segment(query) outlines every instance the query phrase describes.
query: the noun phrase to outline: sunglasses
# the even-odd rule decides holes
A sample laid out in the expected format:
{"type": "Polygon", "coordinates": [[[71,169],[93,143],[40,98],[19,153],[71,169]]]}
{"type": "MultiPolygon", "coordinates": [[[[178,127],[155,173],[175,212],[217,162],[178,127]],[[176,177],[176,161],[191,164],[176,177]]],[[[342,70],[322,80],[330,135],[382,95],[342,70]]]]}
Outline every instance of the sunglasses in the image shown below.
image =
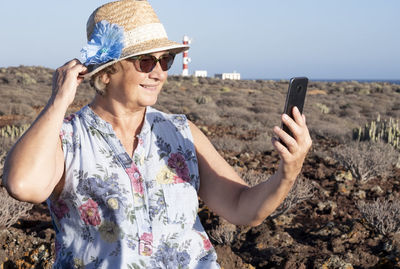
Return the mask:
{"type": "Polygon", "coordinates": [[[154,56],[149,54],[131,57],[126,60],[128,60],[133,62],[136,69],[141,72],[148,73],[152,71],[159,61],[162,70],[165,71],[169,70],[173,63],[175,56],[175,54],[170,53],[162,55],[159,59],[154,56]]]}

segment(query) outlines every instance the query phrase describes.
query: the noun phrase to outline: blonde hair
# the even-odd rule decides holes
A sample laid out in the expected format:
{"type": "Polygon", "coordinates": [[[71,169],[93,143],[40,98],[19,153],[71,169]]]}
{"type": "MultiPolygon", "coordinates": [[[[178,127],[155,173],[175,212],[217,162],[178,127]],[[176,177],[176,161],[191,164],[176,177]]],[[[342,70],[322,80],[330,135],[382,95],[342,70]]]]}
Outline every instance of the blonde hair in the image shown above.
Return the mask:
{"type": "Polygon", "coordinates": [[[108,74],[108,75],[117,73],[118,71],[116,64],[118,63],[111,65],[101,70],[95,74],[90,78],[90,84],[95,90],[99,95],[104,95],[106,91],[107,84],[106,84],[101,80],[101,76],[104,74],[108,74]]]}

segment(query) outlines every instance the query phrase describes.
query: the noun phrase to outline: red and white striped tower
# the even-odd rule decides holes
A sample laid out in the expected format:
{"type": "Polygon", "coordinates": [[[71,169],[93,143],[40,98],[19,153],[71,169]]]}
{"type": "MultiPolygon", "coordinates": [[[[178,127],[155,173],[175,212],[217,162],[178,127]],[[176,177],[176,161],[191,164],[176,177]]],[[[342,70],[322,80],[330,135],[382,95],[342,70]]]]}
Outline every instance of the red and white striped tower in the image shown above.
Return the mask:
{"type": "MultiPolygon", "coordinates": [[[[183,65],[182,76],[188,76],[189,74],[188,65],[191,61],[191,60],[188,56],[188,52],[187,50],[183,52],[183,65]]],[[[187,45],[191,43],[191,41],[188,36],[184,35],[183,40],[183,44],[186,45],[187,45]]]]}

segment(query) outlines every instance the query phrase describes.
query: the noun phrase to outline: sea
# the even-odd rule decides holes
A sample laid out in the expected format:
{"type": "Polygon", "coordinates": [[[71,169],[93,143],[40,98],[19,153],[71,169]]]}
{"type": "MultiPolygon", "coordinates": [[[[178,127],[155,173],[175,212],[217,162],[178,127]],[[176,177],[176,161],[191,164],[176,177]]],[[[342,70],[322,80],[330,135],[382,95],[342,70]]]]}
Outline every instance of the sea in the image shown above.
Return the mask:
{"type": "MultiPolygon", "coordinates": [[[[384,82],[392,84],[396,84],[400,85],[400,79],[355,79],[314,79],[310,78],[309,77],[310,81],[319,82],[349,82],[356,81],[362,83],[370,83],[375,82],[380,83],[384,83],[384,82]]],[[[289,80],[287,79],[256,79],[244,78],[244,80],[271,80],[276,81],[289,80]]]]}
{"type": "Polygon", "coordinates": [[[347,82],[356,81],[362,83],[370,83],[375,82],[382,83],[384,82],[392,84],[399,84],[400,86],[400,80],[390,80],[392,79],[386,80],[377,80],[359,79],[322,79],[316,79],[311,81],[324,82],[347,82]]]}

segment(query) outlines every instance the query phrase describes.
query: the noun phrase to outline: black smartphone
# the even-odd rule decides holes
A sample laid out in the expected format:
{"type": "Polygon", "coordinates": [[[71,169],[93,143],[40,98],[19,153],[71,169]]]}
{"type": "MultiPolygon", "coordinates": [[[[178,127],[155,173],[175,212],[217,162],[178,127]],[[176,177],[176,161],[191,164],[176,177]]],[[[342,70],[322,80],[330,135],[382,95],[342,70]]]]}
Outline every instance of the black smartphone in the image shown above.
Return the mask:
{"type": "MultiPolygon", "coordinates": [[[[288,115],[293,119],[292,110],[295,105],[299,110],[302,114],[304,105],[307,89],[308,82],[308,78],[306,77],[295,77],[290,79],[288,90],[286,97],[286,99],[283,113],[284,113],[288,115]]],[[[293,135],[289,129],[286,125],[282,123],[282,129],[290,135],[293,136],[293,135]]],[[[280,143],[284,144],[282,141],[280,143]]]]}

